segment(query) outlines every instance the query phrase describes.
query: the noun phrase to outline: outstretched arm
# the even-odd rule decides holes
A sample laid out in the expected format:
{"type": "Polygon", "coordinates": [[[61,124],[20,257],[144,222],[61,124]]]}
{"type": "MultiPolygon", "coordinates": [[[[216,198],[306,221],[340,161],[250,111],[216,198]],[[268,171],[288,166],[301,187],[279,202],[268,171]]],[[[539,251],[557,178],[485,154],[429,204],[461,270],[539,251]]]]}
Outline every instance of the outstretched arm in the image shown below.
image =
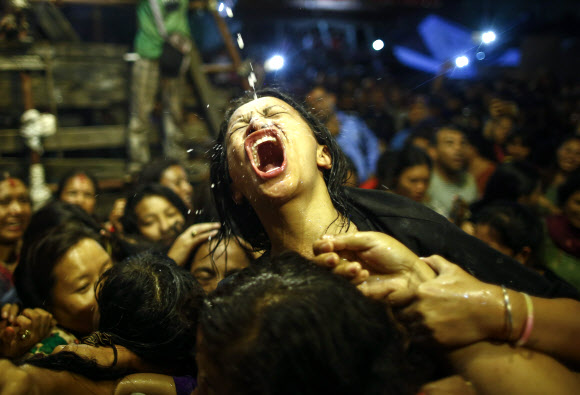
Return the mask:
{"type": "Polygon", "coordinates": [[[319,265],[331,267],[334,272],[350,279],[369,297],[385,300],[392,304],[407,305],[402,311],[402,317],[409,321],[420,322],[430,329],[433,337],[441,344],[448,346],[462,346],[488,339],[515,342],[523,336],[527,325],[532,325],[525,347],[545,353],[566,361],[580,362],[580,344],[577,340],[577,334],[580,327],[580,302],[570,299],[551,299],[530,297],[533,307],[533,322],[528,322],[530,313],[523,294],[506,288],[511,308],[511,330],[508,329],[505,300],[501,287],[481,282],[457,266],[438,256],[420,259],[399,242],[384,234],[376,232],[359,232],[355,234],[327,236],[314,243],[315,260],[319,265]]]}

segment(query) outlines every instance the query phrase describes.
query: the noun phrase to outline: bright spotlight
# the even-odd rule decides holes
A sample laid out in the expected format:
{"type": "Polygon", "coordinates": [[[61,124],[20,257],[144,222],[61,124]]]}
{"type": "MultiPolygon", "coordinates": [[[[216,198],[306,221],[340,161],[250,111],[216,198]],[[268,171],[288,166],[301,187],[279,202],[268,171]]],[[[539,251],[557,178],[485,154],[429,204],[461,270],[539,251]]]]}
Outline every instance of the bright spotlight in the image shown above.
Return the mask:
{"type": "Polygon", "coordinates": [[[469,61],[467,57],[465,56],[460,56],[455,59],[455,63],[457,67],[461,68],[467,66],[469,63],[469,61]]]}
{"type": "Polygon", "coordinates": [[[284,59],[283,57],[279,55],[275,55],[265,61],[264,68],[266,72],[280,70],[284,65],[284,59]]]}
{"type": "Polygon", "coordinates": [[[488,44],[492,42],[496,39],[496,36],[494,32],[492,31],[487,31],[482,34],[482,41],[484,44],[488,44]]]}
{"type": "Polygon", "coordinates": [[[224,10],[225,5],[223,2],[219,4],[218,11],[221,12],[224,10]]]}
{"type": "Polygon", "coordinates": [[[379,51],[384,48],[384,43],[382,40],[378,39],[372,43],[372,46],[375,51],[379,51]]]}

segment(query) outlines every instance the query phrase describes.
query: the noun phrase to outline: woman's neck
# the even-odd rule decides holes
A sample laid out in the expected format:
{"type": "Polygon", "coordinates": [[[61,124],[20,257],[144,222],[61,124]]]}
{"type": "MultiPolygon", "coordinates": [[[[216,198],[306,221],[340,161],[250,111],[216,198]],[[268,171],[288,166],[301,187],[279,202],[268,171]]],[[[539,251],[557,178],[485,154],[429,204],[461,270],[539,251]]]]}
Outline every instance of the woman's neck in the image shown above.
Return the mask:
{"type": "Polygon", "coordinates": [[[4,243],[0,244],[0,262],[5,264],[9,264],[16,263],[18,259],[18,250],[19,245],[18,241],[13,243],[8,243],[4,244],[4,243]]]}
{"type": "Polygon", "coordinates": [[[312,243],[325,234],[333,234],[356,231],[356,227],[352,222],[347,229],[346,220],[334,207],[324,185],[324,193],[310,194],[301,198],[294,199],[279,206],[271,206],[260,210],[256,210],[271,242],[271,253],[275,255],[287,250],[293,250],[308,258],[313,258],[312,243]]]}

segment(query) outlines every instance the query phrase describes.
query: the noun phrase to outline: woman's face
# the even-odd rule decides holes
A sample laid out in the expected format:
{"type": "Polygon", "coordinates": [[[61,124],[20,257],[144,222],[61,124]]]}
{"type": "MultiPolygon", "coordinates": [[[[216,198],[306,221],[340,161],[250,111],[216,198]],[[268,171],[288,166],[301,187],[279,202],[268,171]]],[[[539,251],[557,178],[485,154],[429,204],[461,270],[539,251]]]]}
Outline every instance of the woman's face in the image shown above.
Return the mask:
{"type": "Polygon", "coordinates": [[[30,221],[31,215],[31,205],[28,190],[22,181],[15,178],[9,178],[0,182],[0,242],[6,242],[10,243],[18,241],[22,236],[30,221]]]}
{"type": "Polygon", "coordinates": [[[184,202],[188,208],[192,209],[192,198],[193,188],[188,179],[185,169],[182,166],[174,165],[167,168],[162,174],[160,184],[165,186],[173,190],[184,202]]]}
{"type": "Polygon", "coordinates": [[[53,269],[53,274],[55,282],[52,294],[51,312],[59,325],[76,332],[83,334],[87,334],[95,330],[94,317],[97,312],[97,303],[95,297],[95,285],[100,276],[111,264],[111,258],[98,242],[87,237],[71,247],[58,262],[53,269]]]}
{"type": "Polygon", "coordinates": [[[558,149],[557,154],[558,167],[563,171],[567,173],[571,172],[577,169],[580,165],[580,143],[577,139],[573,139],[566,142],[558,149]]]}
{"type": "Polygon", "coordinates": [[[85,211],[90,214],[94,213],[96,202],[96,190],[94,185],[90,178],[89,178],[83,174],[77,174],[67,180],[60,195],[60,200],[79,206],[85,211]]]}
{"type": "Polygon", "coordinates": [[[142,236],[151,241],[156,242],[160,242],[166,245],[171,245],[182,230],[185,223],[185,219],[179,210],[168,200],[164,197],[156,195],[151,195],[142,199],[135,207],[135,213],[137,217],[139,230],[142,236]]]}
{"type": "Polygon", "coordinates": [[[577,191],[571,195],[566,201],[564,207],[564,214],[572,226],[580,230],[580,191],[577,191]]]}
{"type": "Polygon", "coordinates": [[[207,294],[217,288],[217,284],[226,277],[249,266],[250,260],[244,251],[235,240],[230,240],[227,247],[227,258],[223,242],[218,246],[214,254],[214,258],[215,268],[212,264],[210,254],[213,247],[209,241],[200,246],[194,256],[191,268],[191,272],[207,294]]]}
{"type": "Polygon", "coordinates": [[[282,100],[271,97],[263,97],[240,106],[233,114],[230,119],[224,143],[226,147],[229,172],[232,179],[232,191],[234,200],[239,203],[244,197],[254,204],[261,201],[287,200],[299,191],[311,191],[316,180],[324,182],[322,169],[331,167],[331,158],[326,146],[318,144],[308,124],[295,109],[282,100]]]}
{"type": "Polygon", "coordinates": [[[426,165],[417,165],[405,169],[399,177],[395,189],[395,193],[409,198],[420,203],[424,200],[425,194],[429,186],[430,176],[430,168],[426,165]]]}

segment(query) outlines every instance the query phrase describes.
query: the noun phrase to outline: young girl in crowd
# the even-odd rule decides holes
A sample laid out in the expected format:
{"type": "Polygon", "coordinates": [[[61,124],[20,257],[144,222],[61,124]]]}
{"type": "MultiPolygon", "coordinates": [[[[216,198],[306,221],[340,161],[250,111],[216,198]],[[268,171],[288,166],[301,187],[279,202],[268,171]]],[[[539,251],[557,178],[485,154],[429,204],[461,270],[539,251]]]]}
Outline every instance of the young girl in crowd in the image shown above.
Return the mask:
{"type": "Polygon", "coordinates": [[[30,308],[42,308],[52,314],[58,325],[48,336],[30,350],[32,354],[38,353],[49,354],[59,345],[74,343],[94,330],[94,316],[96,312],[96,303],[94,295],[94,287],[99,277],[111,264],[111,257],[107,251],[108,248],[103,236],[95,229],[73,220],[53,227],[47,227],[43,221],[35,221],[35,217],[27,234],[20,263],[15,273],[15,284],[17,292],[24,306],[30,308]]]}
{"type": "Polygon", "coordinates": [[[59,182],[55,195],[57,200],[77,205],[87,212],[91,217],[95,214],[97,199],[99,192],[99,186],[96,178],[91,172],[74,170],[64,175],[59,182]]]}
{"type": "Polygon", "coordinates": [[[7,303],[11,303],[16,301],[16,295],[13,289],[13,273],[19,261],[23,235],[30,221],[32,209],[28,189],[26,185],[21,178],[16,177],[6,170],[0,170],[0,305],[7,303]]]}
{"type": "Polygon", "coordinates": [[[192,225],[186,228],[187,208],[181,198],[170,189],[159,184],[147,184],[137,188],[133,193],[129,194],[121,222],[123,230],[122,235],[122,242],[119,254],[123,258],[133,253],[152,248],[166,253],[181,266],[186,264],[195,248],[216,234],[219,223],[201,223],[192,225]]]}

